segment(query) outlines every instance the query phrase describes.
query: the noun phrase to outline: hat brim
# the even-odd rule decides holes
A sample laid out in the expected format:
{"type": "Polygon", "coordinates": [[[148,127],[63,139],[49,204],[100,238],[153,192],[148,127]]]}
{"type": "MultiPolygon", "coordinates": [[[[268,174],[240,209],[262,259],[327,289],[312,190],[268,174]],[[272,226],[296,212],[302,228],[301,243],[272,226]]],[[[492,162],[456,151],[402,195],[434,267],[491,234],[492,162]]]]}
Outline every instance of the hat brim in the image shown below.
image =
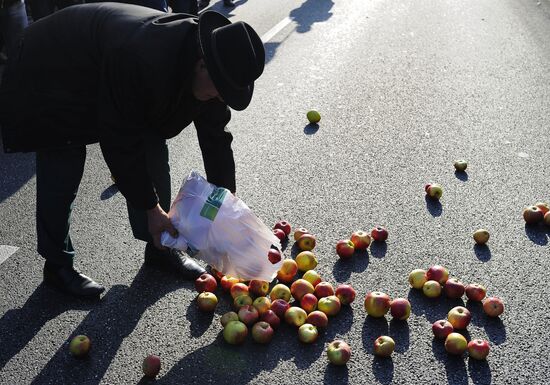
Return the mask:
{"type": "Polygon", "coordinates": [[[240,111],[246,109],[250,103],[253,94],[254,86],[253,82],[244,88],[236,89],[227,82],[221,72],[215,58],[215,52],[213,52],[212,41],[211,36],[213,31],[218,28],[231,24],[231,21],[221,14],[214,11],[205,11],[199,16],[198,29],[199,44],[208,70],[209,75],[221,97],[228,106],[235,110],[240,111]]]}

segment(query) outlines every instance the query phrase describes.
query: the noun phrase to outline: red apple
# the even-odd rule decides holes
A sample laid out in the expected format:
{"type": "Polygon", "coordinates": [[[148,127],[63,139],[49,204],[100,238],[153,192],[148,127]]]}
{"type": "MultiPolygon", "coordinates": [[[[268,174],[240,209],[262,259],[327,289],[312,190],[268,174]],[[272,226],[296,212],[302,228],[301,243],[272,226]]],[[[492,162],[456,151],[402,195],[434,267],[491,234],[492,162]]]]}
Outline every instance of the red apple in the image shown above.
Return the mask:
{"type": "Polygon", "coordinates": [[[145,376],[149,378],[155,378],[158,374],[160,370],[161,366],[161,361],[159,356],[153,355],[148,355],[144,360],[142,364],[142,369],[145,376]]]}
{"type": "Polygon", "coordinates": [[[550,212],[547,212],[544,216],[544,223],[548,226],[550,226],[550,212]]]}
{"type": "Polygon", "coordinates": [[[302,235],[306,234],[310,234],[308,230],[304,228],[299,228],[294,231],[294,240],[297,241],[302,235]]]}
{"type": "Polygon", "coordinates": [[[387,294],[380,292],[374,291],[376,292],[369,292],[365,298],[364,305],[366,311],[370,316],[375,317],[383,317],[387,313],[390,308],[390,298],[387,294]]]}
{"type": "Polygon", "coordinates": [[[229,322],[234,321],[239,321],[239,318],[237,313],[233,311],[231,311],[222,315],[221,319],[220,320],[223,327],[225,327],[229,322]]]}
{"type": "Polygon", "coordinates": [[[272,302],[271,306],[271,310],[281,319],[283,319],[285,313],[290,307],[289,303],[283,299],[277,299],[272,302]]]}
{"type": "Polygon", "coordinates": [[[535,206],[531,206],[526,208],[525,208],[523,212],[523,217],[526,223],[529,224],[535,224],[543,220],[544,216],[543,212],[542,211],[539,207],[535,206]]]}
{"type": "Polygon", "coordinates": [[[277,279],[282,282],[286,283],[290,283],[293,279],[298,271],[298,267],[296,263],[293,259],[285,259],[282,264],[277,274],[277,279]]]}
{"type": "Polygon", "coordinates": [[[220,282],[221,286],[224,291],[229,291],[233,285],[240,282],[240,281],[238,278],[232,277],[226,275],[222,277],[220,282]]]}
{"type": "Polygon", "coordinates": [[[200,310],[204,312],[213,312],[218,304],[218,300],[215,294],[210,292],[203,292],[198,295],[197,299],[197,303],[200,310]]]}
{"type": "Polygon", "coordinates": [[[491,317],[497,317],[501,315],[503,313],[504,309],[504,305],[503,301],[499,298],[495,297],[487,297],[483,302],[483,309],[486,314],[491,317]]]}
{"type": "Polygon", "coordinates": [[[235,298],[233,302],[234,307],[237,311],[241,309],[244,306],[252,305],[253,301],[251,297],[243,294],[235,298]]]}
{"type": "Polygon", "coordinates": [[[462,306],[457,306],[450,310],[447,317],[449,322],[450,322],[454,329],[466,329],[469,324],[471,320],[471,314],[469,310],[462,306]]]}
{"type": "Polygon", "coordinates": [[[426,185],[425,183],[424,189],[426,193],[427,194],[431,186],[431,183],[427,183],[426,185]]]}
{"type": "Polygon", "coordinates": [[[368,247],[370,245],[371,239],[370,235],[367,232],[363,231],[356,231],[354,232],[353,232],[350,239],[353,244],[355,249],[359,251],[365,251],[368,247]]]}
{"type": "Polygon", "coordinates": [[[283,284],[276,284],[272,289],[270,293],[270,297],[271,301],[275,301],[277,299],[282,299],[288,302],[290,301],[291,293],[290,289],[285,285],[283,284]]]}
{"type": "Polygon", "coordinates": [[[80,358],[84,357],[88,354],[91,347],[91,342],[89,338],[85,335],[76,335],[71,341],[69,345],[69,349],[71,354],[75,357],[80,358]]]}
{"type": "Polygon", "coordinates": [[[252,329],[251,333],[253,338],[255,342],[265,344],[271,341],[274,334],[274,330],[268,322],[261,321],[256,323],[255,323],[252,329]]]}
{"type": "Polygon", "coordinates": [[[350,305],[354,300],[356,296],[356,292],[355,291],[351,285],[344,284],[340,284],[336,289],[335,294],[338,298],[339,299],[341,304],[344,305],[350,305]]]}
{"type": "Polygon", "coordinates": [[[469,300],[476,301],[482,301],[484,297],[485,299],[486,293],[486,289],[482,285],[476,284],[468,284],[465,288],[465,293],[469,300]]]}
{"type": "Polygon", "coordinates": [[[386,241],[388,237],[388,231],[384,228],[380,226],[377,226],[371,230],[371,236],[374,241],[381,242],[386,241]]]}
{"type": "Polygon", "coordinates": [[[351,356],[351,349],[348,344],[341,340],[335,340],[328,345],[327,350],[327,357],[330,362],[334,365],[345,365],[349,360],[351,356]]]}
{"type": "Polygon", "coordinates": [[[309,270],[305,272],[302,278],[303,279],[311,283],[313,286],[314,287],[319,283],[321,282],[321,278],[319,274],[314,270],[309,270]]]}
{"type": "Polygon", "coordinates": [[[314,292],[314,288],[312,284],[307,281],[303,279],[299,279],[292,283],[290,290],[293,297],[293,298],[299,302],[305,294],[312,293],[314,292]]]}
{"type": "Polygon", "coordinates": [[[273,329],[277,329],[280,325],[280,319],[272,310],[268,310],[260,316],[260,320],[269,323],[273,329]]]}
{"type": "Polygon", "coordinates": [[[301,325],[299,328],[298,332],[299,340],[304,343],[314,343],[318,336],[318,332],[316,327],[314,325],[305,323],[305,324],[301,325]]]}
{"type": "Polygon", "coordinates": [[[271,306],[271,300],[267,297],[263,296],[265,297],[259,297],[254,300],[252,305],[257,309],[259,314],[261,315],[270,310],[271,306]]]}
{"type": "Polygon", "coordinates": [[[319,329],[323,329],[327,327],[328,323],[328,316],[324,313],[322,311],[316,310],[310,313],[309,313],[307,317],[306,322],[315,326],[319,329]]]}
{"type": "Polygon", "coordinates": [[[442,285],[444,285],[447,280],[448,280],[449,274],[448,270],[444,267],[439,265],[434,265],[429,268],[426,273],[426,277],[428,281],[433,280],[438,282],[442,285]]]}
{"type": "Polygon", "coordinates": [[[284,221],[280,221],[275,224],[274,229],[280,229],[284,231],[286,236],[287,236],[290,234],[291,230],[291,226],[288,222],[283,220],[284,221]]]}
{"type": "Polygon", "coordinates": [[[545,214],[550,211],[550,206],[548,203],[542,202],[538,202],[534,205],[537,207],[543,212],[543,215],[547,215],[545,214]]]}
{"type": "Polygon", "coordinates": [[[422,269],[415,269],[409,273],[409,282],[411,286],[412,287],[416,289],[422,289],[424,284],[427,280],[426,275],[426,271],[422,269]]]}
{"type": "Polygon", "coordinates": [[[446,339],[449,334],[455,331],[452,325],[449,321],[445,320],[438,320],[432,324],[432,331],[435,337],[439,339],[446,339]]]}
{"type": "Polygon", "coordinates": [[[354,253],[355,248],[353,242],[350,240],[341,240],[337,242],[336,247],[336,252],[340,258],[340,259],[344,260],[348,260],[351,259],[354,253]]]}
{"type": "Polygon", "coordinates": [[[336,296],[332,295],[333,296],[324,297],[319,299],[317,306],[317,308],[328,316],[333,316],[337,314],[340,310],[341,308],[341,304],[339,300],[336,296]]]}
{"type": "Polygon", "coordinates": [[[306,312],[302,308],[296,307],[290,307],[285,313],[284,317],[286,322],[291,325],[298,327],[302,326],[305,322],[307,318],[307,316],[306,312]]]}
{"type": "Polygon", "coordinates": [[[248,285],[249,293],[257,297],[261,297],[267,295],[267,294],[269,290],[269,283],[265,281],[261,280],[251,280],[248,285]]]}
{"type": "Polygon", "coordinates": [[[273,229],[273,233],[281,242],[287,237],[285,232],[281,229],[273,229]]]}
{"type": "Polygon", "coordinates": [[[455,278],[451,278],[446,281],[444,288],[444,292],[448,298],[456,299],[460,298],[464,295],[465,291],[465,287],[464,284],[457,279],[455,278]]]}
{"type": "Polygon", "coordinates": [[[207,273],[203,273],[202,275],[195,280],[195,287],[198,293],[201,293],[205,291],[209,292],[213,292],[216,290],[217,286],[217,282],[215,278],[211,275],[207,273]]]}
{"type": "Polygon", "coordinates": [[[489,343],[486,340],[476,339],[469,342],[467,346],[469,355],[472,358],[478,360],[485,360],[488,355],[490,351],[489,343]]]}
{"type": "Polygon", "coordinates": [[[211,274],[215,277],[218,282],[224,277],[224,274],[216,269],[215,268],[211,268],[211,274]]]}
{"type": "Polygon", "coordinates": [[[393,353],[395,346],[395,341],[391,337],[387,336],[379,336],[374,342],[374,354],[381,357],[389,357],[393,353]]]}
{"type": "Polygon", "coordinates": [[[314,249],[316,244],[316,237],[310,234],[304,234],[296,241],[297,245],[300,249],[301,250],[306,251],[310,251],[314,249]]]}
{"type": "Polygon", "coordinates": [[[329,282],[319,282],[315,287],[314,294],[319,298],[327,297],[335,294],[334,290],[332,286],[329,282]]]}
{"type": "Polygon", "coordinates": [[[435,298],[440,296],[441,292],[441,286],[438,281],[432,280],[428,280],[423,286],[423,291],[424,295],[430,298],[435,298]]]}
{"type": "Polygon", "coordinates": [[[259,314],[256,308],[251,305],[246,305],[242,307],[241,307],[238,312],[239,320],[248,326],[253,325],[259,318],[259,314]]]}
{"type": "Polygon", "coordinates": [[[449,334],[445,340],[445,348],[448,353],[456,355],[460,355],[466,351],[468,344],[467,340],[463,335],[459,333],[454,332],[449,334]]]}
{"type": "Polygon", "coordinates": [[[241,282],[232,285],[230,289],[230,293],[233,299],[234,299],[239,296],[244,295],[249,295],[249,290],[247,285],[241,282]]]}
{"type": "Polygon", "coordinates": [[[243,323],[239,321],[230,321],[225,327],[223,331],[223,337],[227,343],[235,345],[242,344],[245,340],[248,334],[248,330],[247,326],[243,323]]]}
{"type": "Polygon", "coordinates": [[[411,308],[411,304],[407,299],[403,298],[398,298],[390,301],[390,312],[393,318],[399,320],[404,320],[408,319],[410,314],[411,308]]]}
{"type": "Polygon", "coordinates": [[[272,264],[276,264],[280,262],[282,258],[282,256],[279,250],[272,248],[270,248],[268,252],[268,259],[272,264]]]}
{"type": "Polygon", "coordinates": [[[318,301],[317,297],[313,294],[311,293],[307,293],[302,297],[300,301],[300,305],[308,314],[316,310],[318,301]]]}

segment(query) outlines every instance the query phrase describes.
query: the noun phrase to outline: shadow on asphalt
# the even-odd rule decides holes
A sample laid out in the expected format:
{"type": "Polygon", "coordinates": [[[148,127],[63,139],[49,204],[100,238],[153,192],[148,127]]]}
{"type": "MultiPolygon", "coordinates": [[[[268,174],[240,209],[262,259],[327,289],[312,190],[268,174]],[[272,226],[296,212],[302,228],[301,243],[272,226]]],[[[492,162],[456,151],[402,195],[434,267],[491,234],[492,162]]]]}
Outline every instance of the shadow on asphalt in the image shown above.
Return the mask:
{"type": "MultiPolygon", "coordinates": [[[[365,318],[362,330],[362,337],[363,347],[366,352],[373,355],[374,353],[373,348],[374,342],[380,335],[388,335],[396,340],[396,351],[397,349],[397,344],[400,343],[397,336],[395,338],[390,332],[390,328],[388,327],[388,323],[385,317],[376,318],[369,315],[365,318]]],[[[388,384],[393,381],[394,369],[393,361],[391,357],[385,358],[374,357],[372,365],[373,374],[379,383],[388,384]]],[[[409,339],[407,336],[407,342],[409,339]]],[[[400,331],[401,336],[402,331],[400,331]]]]}
{"type": "Polygon", "coordinates": [[[439,339],[433,338],[432,343],[432,348],[435,358],[445,366],[447,381],[448,384],[459,385],[468,385],[468,375],[465,363],[465,354],[458,356],[452,355],[447,353],[444,346],[444,341],[439,339]]]}
{"type": "Polygon", "coordinates": [[[323,384],[348,384],[349,380],[349,368],[345,365],[340,366],[334,365],[327,365],[326,369],[323,384]]]}
{"type": "Polygon", "coordinates": [[[110,186],[101,193],[100,198],[103,201],[111,198],[118,193],[119,190],[118,189],[116,185],[117,184],[114,184],[110,186]]]}
{"type": "Polygon", "coordinates": [[[370,252],[373,257],[377,258],[381,258],[385,257],[387,250],[387,244],[385,241],[379,242],[381,241],[373,241],[370,245],[370,252]]]}
{"type": "Polygon", "coordinates": [[[494,344],[499,345],[505,342],[507,336],[505,327],[502,321],[499,317],[488,317],[483,310],[483,306],[481,302],[472,301],[468,300],[466,307],[470,312],[472,316],[471,324],[484,328],[490,342],[494,344]]]}
{"type": "Polygon", "coordinates": [[[356,251],[353,255],[351,259],[347,260],[338,259],[333,267],[333,276],[336,281],[342,283],[347,281],[350,277],[352,272],[360,273],[365,271],[369,264],[369,255],[368,251],[356,251]]]}
{"type": "Polygon", "coordinates": [[[425,198],[426,204],[427,209],[432,216],[434,217],[438,217],[442,215],[443,208],[439,200],[430,198],[426,194],[425,198]]]}
{"type": "Polygon", "coordinates": [[[466,171],[455,171],[455,174],[456,178],[464,182],[468,181],[468,175],[466,171]]]}
{"type": "Polygon", "coordinates": [[[13,195],[31,179],[36,174],[35,153],[13,153],[7,154],[3,152],[3,146],[0,133],[0,182],[0,203],[13,195]]]}
{"type": "Polygon", "coordinates": [[[405,320],[400,320],[392,319],[389,324],[389,336],[393,338],[396,343],[395,348],[395,352],[400,353],[406,352],[409,348],[410,344],[410,332],[408,322],[405,320]]]}
{"type": "Polygon", "coordinates": [[[424,315],[429,322],[433,324],[435,322],[442,319],[446,319],[448,313],[453,307],[460,306],[465,306],[464,302],[460,299],[452,299],[445,296],[443,292],[440,297],[434,298],[429,298],[425,296],[421,290],[413,289],[411,288],[407,297],[411,305],[411,311],[417,315],[424,315]]]}
{"type": "Polygon", "coordinates": [[[540,246],[545,246],[548,244],[550,236],[550,227],[546,226],[543,224],[531,225],[525,224],[525,232],[529,239],[534,243],[540,246]]]}
{"type": "Polygon", "coordinates": [[[473,247],[476,256],[480,261],[485,262],[489,261],[491,258],[491,253],[490,248],[486,245],[481,245],[477,244],[473,247]]]}
{"type": "Polygon", "coordinates": [[[305,126],[303,130],[306,135],[312,135],[316,133],[319,129],[319,125],[316,123],[310,123],[305,126]]]}
{"type": "Polygon", "coordinates": [[[486,385],[491,384],[492,380],[491,370],[486,360],[481,361],[470,358],[468,360],[468,370],[470,377],[472,381],[475,385],[486,385]]]}

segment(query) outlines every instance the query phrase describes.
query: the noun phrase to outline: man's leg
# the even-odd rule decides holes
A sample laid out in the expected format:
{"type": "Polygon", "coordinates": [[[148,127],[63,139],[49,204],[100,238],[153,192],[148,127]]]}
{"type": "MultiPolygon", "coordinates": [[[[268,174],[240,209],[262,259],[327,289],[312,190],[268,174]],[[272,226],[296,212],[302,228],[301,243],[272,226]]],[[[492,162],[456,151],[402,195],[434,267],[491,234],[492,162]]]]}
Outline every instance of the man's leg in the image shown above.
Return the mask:
{"type": "Polygon", "coordinates": [[[28,25],[27,15],[24,2],[20,1],[4,8],[0,9],[0,24],[2,28],[1,34],[2,33],[5,45],[5,51],[8,58],[16,53],[18,46],[23,34],[24,30],[28,25]]]}
{"type": "Polygon", "coordinates": [[[172,0],[170,3],[171,8],[173,13],[185,13],[194,15],[198,15],[198,5],[197,0],[172,0]]]}
{"type": "Polygon", "coordinates": [[[87,277],[76,272],[73,268],[74,250],[69,232],[71,212],[73,205],[83,173],[86,155],[86,150],[85,146],[36,152],[36,174],[37,192],[36,217],[38,253],[46,259],[44,274],[44,281],[77,296],[97,296],[105,289],[87,277]]]}

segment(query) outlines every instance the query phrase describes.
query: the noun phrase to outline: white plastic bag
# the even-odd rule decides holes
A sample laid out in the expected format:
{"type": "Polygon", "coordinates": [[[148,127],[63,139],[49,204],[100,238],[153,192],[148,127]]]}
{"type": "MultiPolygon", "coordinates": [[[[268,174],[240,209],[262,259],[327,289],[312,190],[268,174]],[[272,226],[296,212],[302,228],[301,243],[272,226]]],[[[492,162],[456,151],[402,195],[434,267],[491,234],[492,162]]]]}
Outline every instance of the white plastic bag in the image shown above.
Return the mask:
{"type": "Polygon", "coordinates": [[[168,214],[179,235],[175,239],[166,232],[161,235],[161,243],[165,246],[185,251],[190,255],[201,259],[224,274],[246,280],[257,279],[269,282],[273,280],[281,266],[282,262],[271,263],[268,258],[268,251],[273,246],[280,251],[281,247],[279,240],[268,227],[255,216],[247,205],[228,190],[209,183],[195,171],[192,171],[183,184],[168,214]]]}

